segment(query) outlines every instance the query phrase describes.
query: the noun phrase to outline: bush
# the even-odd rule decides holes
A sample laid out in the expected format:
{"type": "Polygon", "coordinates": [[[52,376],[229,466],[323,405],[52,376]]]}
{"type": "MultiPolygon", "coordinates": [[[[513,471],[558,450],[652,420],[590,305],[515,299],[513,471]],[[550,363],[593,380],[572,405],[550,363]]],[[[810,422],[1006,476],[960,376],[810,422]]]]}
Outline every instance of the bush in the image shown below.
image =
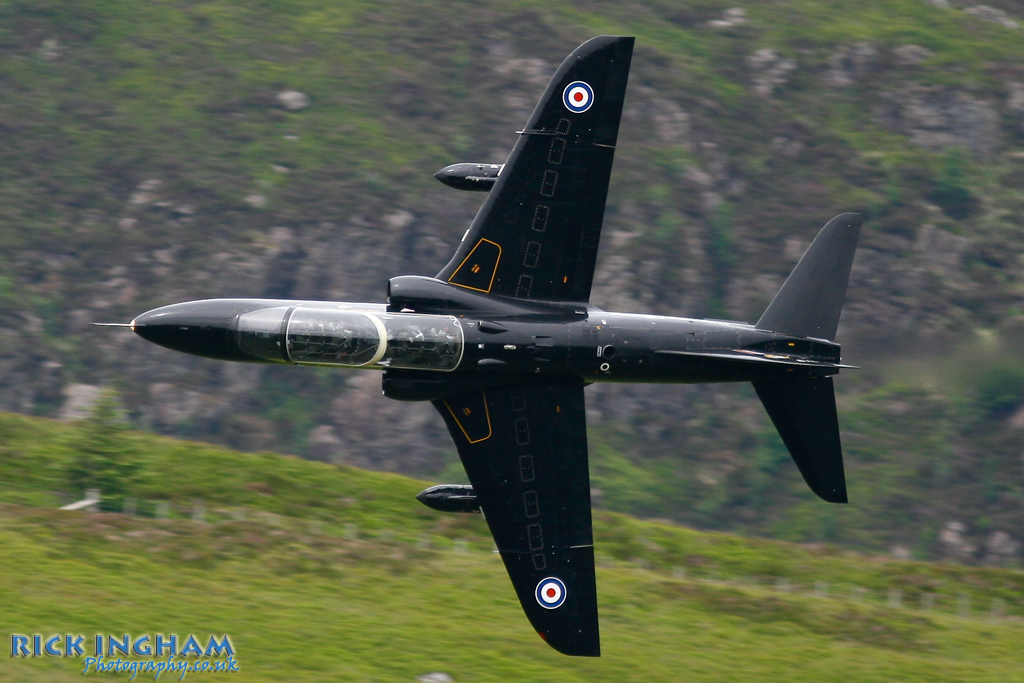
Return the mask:
{"type": "Polygon", "coordinates": [[[82,425],[82,430],[71,445],[76,452],[68,468],[67,479],[72,490],[77,493],[90,489],[98,489],[101,494],[103,508],[121,510],[125,499],[139,483],[141,467],[134,447],[127,437],[127,430],[116,393],[111,390],[103,393],[82,425]]]}

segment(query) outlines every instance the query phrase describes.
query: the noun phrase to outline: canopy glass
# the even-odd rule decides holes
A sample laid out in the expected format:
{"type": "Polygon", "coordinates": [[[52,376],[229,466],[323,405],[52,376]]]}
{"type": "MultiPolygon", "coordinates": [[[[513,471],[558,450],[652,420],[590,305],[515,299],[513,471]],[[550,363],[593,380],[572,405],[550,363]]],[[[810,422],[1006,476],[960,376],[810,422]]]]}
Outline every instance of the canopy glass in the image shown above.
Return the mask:
{"type": "Polygon", "coordinates": [[[257,359],[274,362],[353,367],[384,367],[408,369],[450,371],[457,367],[463,353],[464,337],[460,322],[455,317],[404,313],[382,313],[352,310],[293,307],[276,307],[244,313],[238,317],[236,325],[236,341],[241,351],[257,359]]]}

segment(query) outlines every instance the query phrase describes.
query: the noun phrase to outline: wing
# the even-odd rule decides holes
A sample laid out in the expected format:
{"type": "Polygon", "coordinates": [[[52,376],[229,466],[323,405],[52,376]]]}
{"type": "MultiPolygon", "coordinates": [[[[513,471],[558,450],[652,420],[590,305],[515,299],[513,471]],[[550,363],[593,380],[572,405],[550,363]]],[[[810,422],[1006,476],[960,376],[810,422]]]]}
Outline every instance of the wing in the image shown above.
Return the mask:
{"type": "Polygon", "coordinates": [[[451,261],[436,278],[473,290],[511,297],[558,301],[588,302],[590,294],[609,180],[634,41],[631,37],[602,36],[591,39],[575,50],[557,70],[510,154],[501,173],[451,261]]]}
{"type": "Polygon", "coordinates": [[[524,611],[534,628],[555,649],[567,655],[592,656],[600,655],[583,388],[579,382],[555,385],[507,387],[468,392],[432,402],[445,420],[524,611]]]}

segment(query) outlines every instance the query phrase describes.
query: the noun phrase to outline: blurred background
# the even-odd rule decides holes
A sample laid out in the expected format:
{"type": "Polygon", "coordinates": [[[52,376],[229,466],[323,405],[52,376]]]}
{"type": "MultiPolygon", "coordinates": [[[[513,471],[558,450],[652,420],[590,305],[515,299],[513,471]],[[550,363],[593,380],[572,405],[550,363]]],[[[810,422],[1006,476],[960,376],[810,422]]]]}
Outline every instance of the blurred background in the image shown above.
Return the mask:
{"type": "Polygon", "coordinates": [[[146,309],[183,300],[227,295],[383,302],[388,277],[401,274],[433,275],[446,263],[481,202],[481,195],[447,189],[430,176],[452,162],[502,162],[554,69],[575,46],[598,33],[637,36],[592,301],[610,310],[755,321],[820,227],[835,214],[859,210],[866,218],[839,333],[845,362],[864,367],[837,380],[851,505],[828,507],[810,495],[749,386],[593,386],[587,391],[595,506],[693,526],[917,558],[1021,568],[1024,520],[1024,9],[1012,0],[775,1],[737,5],[731,0],[440,2],[428,0],[210,2],[102,0],[7,0],[0,4],[0,410],[68,420],[85,417],[111,388],[133,427],[253,451],[272,451],[440,481],[465,481],[449,438],[431,406],[391,402],[380,396],[379,373],[232,364],[187,357],[148,344],[125,331],[89,327],[90,322],[126,322],[146,309]]]}

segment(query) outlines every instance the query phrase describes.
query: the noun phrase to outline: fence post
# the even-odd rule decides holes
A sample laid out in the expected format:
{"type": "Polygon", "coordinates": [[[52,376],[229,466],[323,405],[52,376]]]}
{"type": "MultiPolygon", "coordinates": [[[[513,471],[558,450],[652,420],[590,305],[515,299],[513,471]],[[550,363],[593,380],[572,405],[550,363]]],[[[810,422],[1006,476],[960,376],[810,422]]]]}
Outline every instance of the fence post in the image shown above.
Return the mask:
{"type": "Polygon", "coordinates": [[[962,618],[966,618],[970,616],[971,608],[971,601],[969,595],[962,593],[958,596],[958,615],[962,618]]]}
{"type": "Polygon", "coordinates": [[[86,490],[86,499],[93,502],[85,508],[91,512],[98,512],[100,503],[100,489],[91,488],[86,490]]]}

